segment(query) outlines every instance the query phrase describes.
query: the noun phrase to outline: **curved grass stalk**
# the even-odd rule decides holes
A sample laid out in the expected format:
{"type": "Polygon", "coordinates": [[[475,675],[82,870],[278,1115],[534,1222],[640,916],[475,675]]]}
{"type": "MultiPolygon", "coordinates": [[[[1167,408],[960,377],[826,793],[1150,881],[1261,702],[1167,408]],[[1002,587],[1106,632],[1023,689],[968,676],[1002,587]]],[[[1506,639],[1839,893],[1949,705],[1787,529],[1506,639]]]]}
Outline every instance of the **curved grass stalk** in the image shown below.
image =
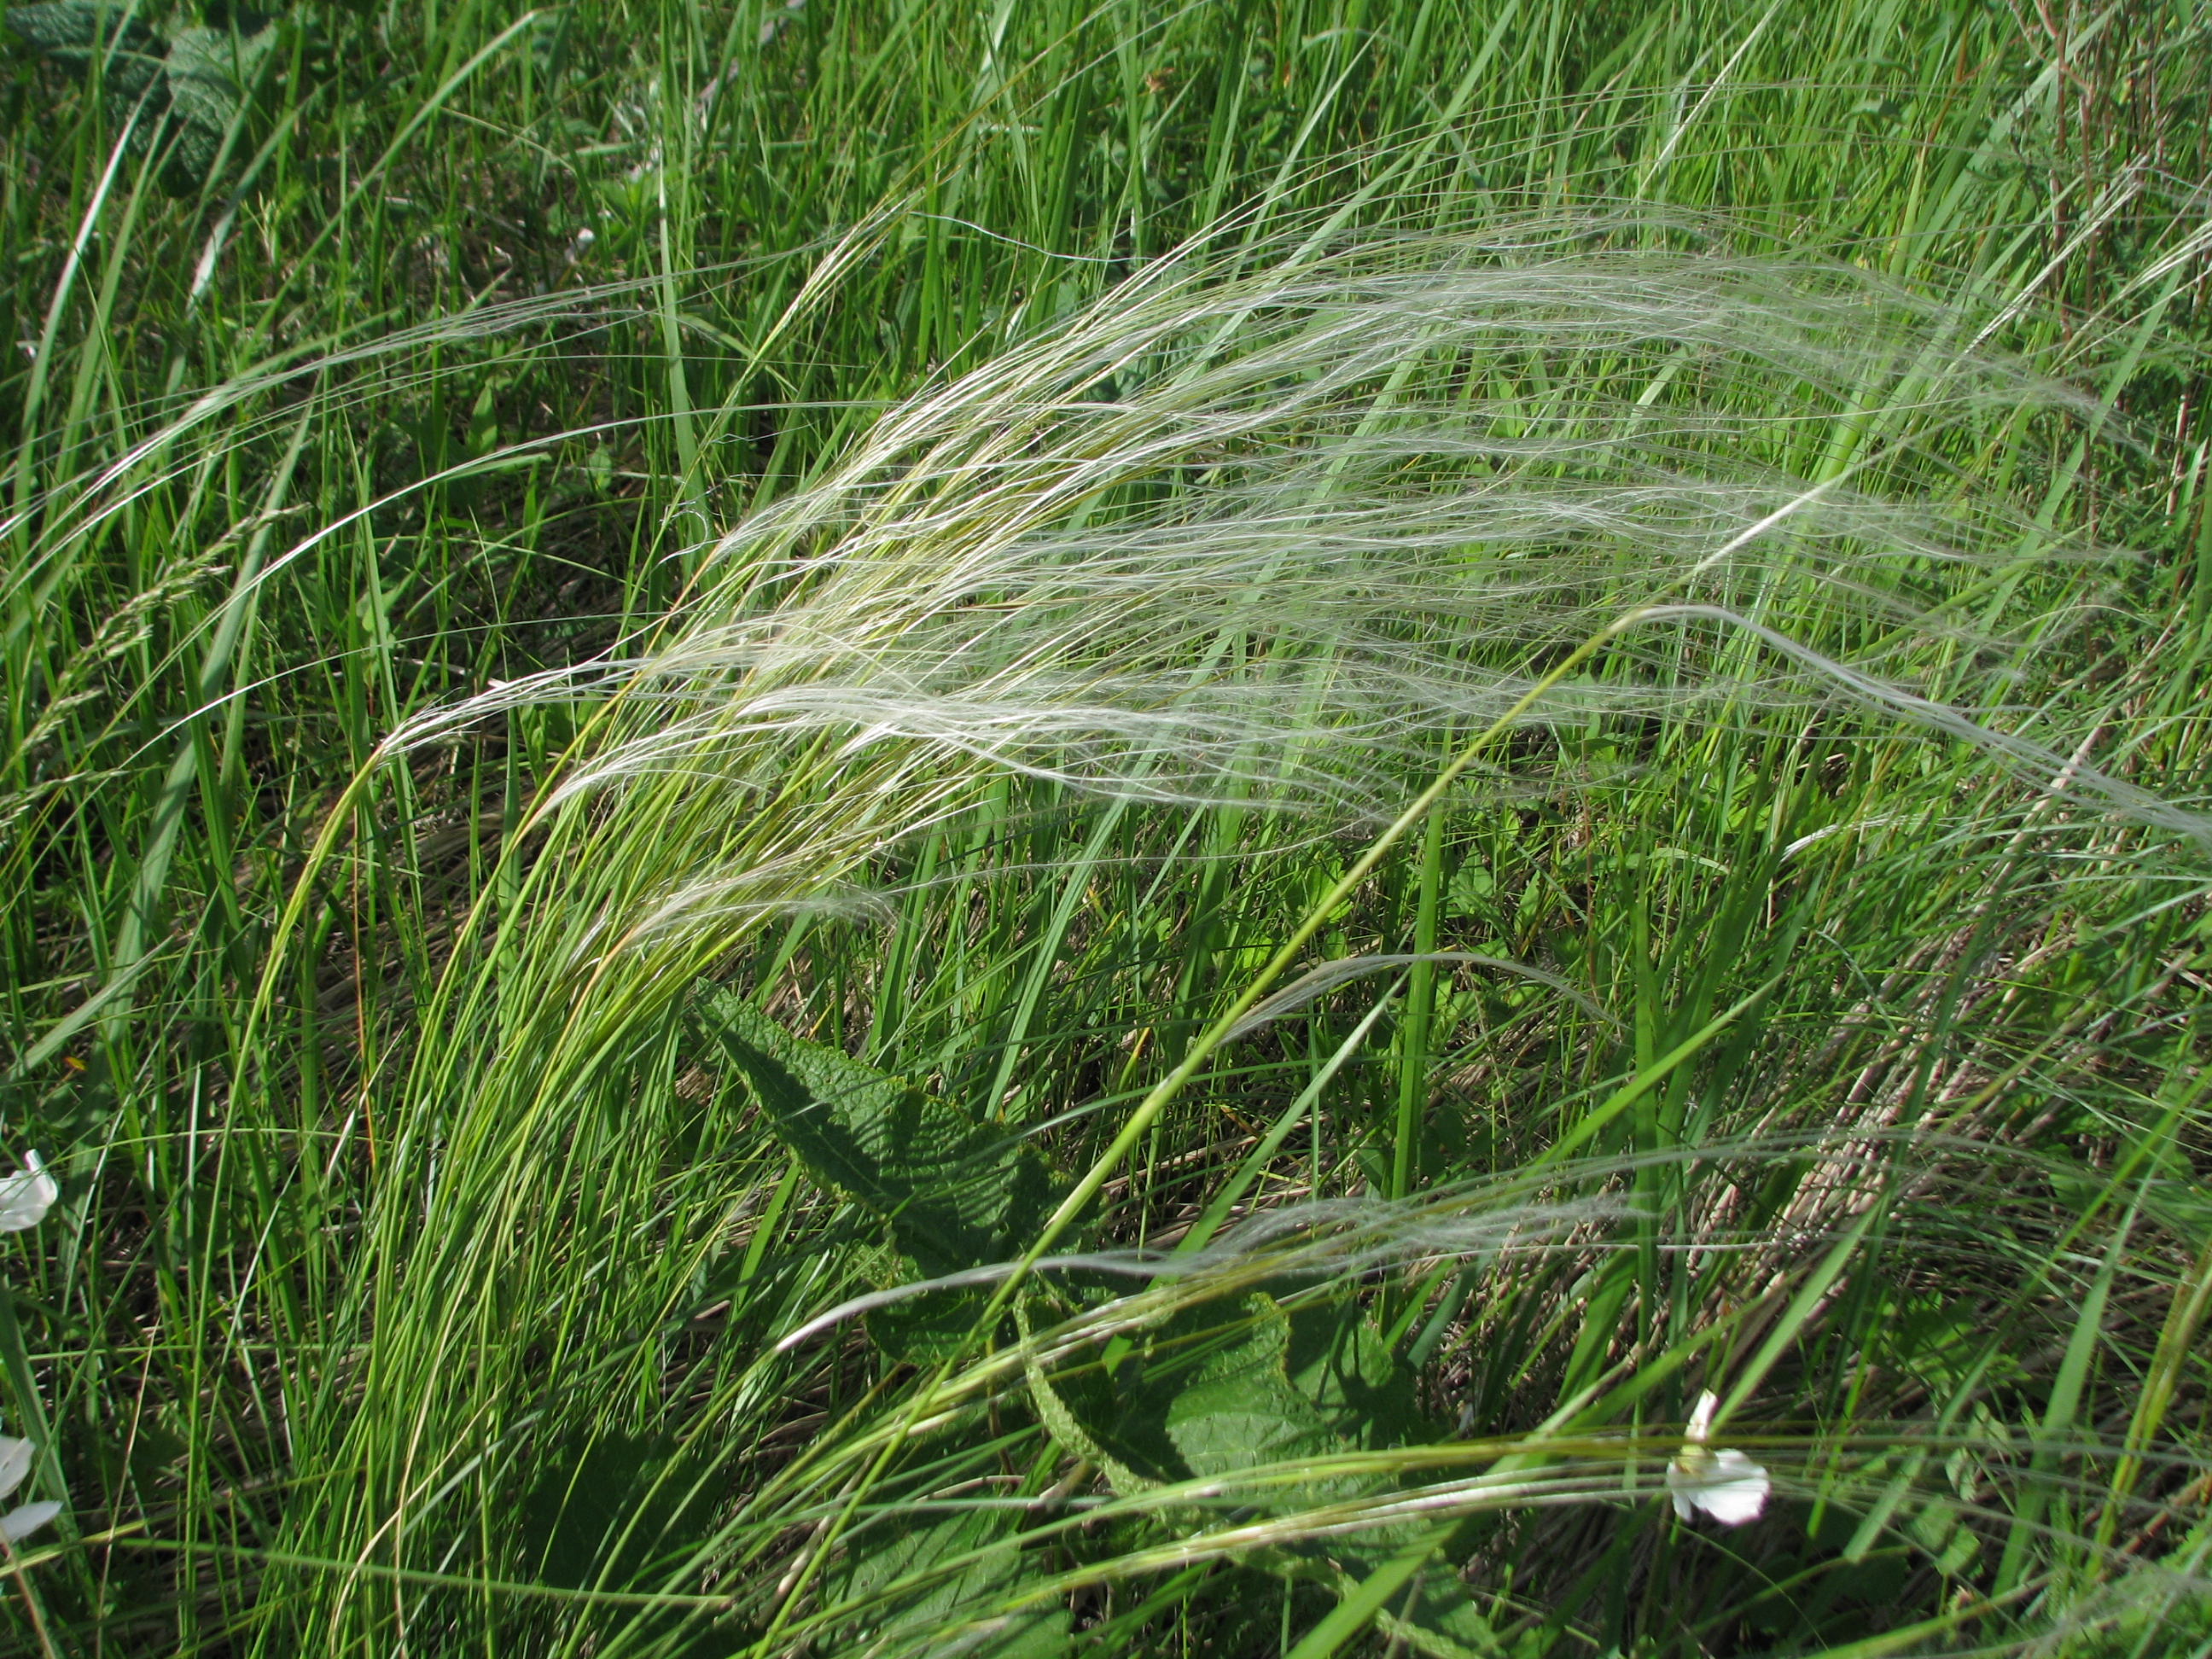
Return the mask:
{"type": "MultiPolygon", "coordinates": [[[[820,902],[885,851],[954,821],[1009,774],[1142,802],[1239,802],[1385,823],[1125,1118],[1015,1271],[996,1280],[983,1329],[1187,1085],[1405,834],[1508,738],[1556,723],[1828,708],[1842,695],[1911,714],[1877,679],[1999,638],[1946,620],[1913,635],[1951,571],[2030,581],[2047,552],[2020,557],[2017,519],[1989,498],[1941,513],[1900,504],[1959,424],[1994,404],[2070,398],[2005,363],[1957,363],[1893,412],[1894,437],[1811,485],[1760,453],[1779,404],[1817,428],[1935,314],[1845,274],[1729,259],[1579,251],[1604,228],[1552,224],[1517,235],[1358,240],[1266,269],[1163,262],[1069,325],[882,417],[827,476],[701,550],[684,608],[650,652],[500,687],[392,733],[394,756],[504,711],[558,700],[590,705],[590,739],[543,791],[524,828],[545,838],[507,898],[468,930],[429,1009],[388,1158],[421,1176],[386,1184],[349,1292],[361,1317],[405,1304],[415,1285],[527,1286],[552,1249],[535,1194],[571,1177],[566,1126],[657,1036],[674,999],[774,913],[820,902]],[[1863,662],[1798,653],[1777,674],[1674,629],[1667,649],[1640,645],[1645,626],[1745,616],[1776,641],[1792,617],[1862,614],[1880,651],[1863,662]],[[1403,779],[1440,730],[1481,731],[1401,806],[1403,779]],[[1670,364],[1698,366],[1694,396],[1670,364]]],[[[841,1496],[755,1646],[782,1641],[842,1533],[905,1447],[957,1419],[954,1360],[861,1438],[841,1496]]],[[[401,1369],[375,1386],[432,1410],[494,1311],[448,1294],[401,1369]]],[[[2045,764],[2033,745],[1996,744],[2023,764],[2045,764]]]]}

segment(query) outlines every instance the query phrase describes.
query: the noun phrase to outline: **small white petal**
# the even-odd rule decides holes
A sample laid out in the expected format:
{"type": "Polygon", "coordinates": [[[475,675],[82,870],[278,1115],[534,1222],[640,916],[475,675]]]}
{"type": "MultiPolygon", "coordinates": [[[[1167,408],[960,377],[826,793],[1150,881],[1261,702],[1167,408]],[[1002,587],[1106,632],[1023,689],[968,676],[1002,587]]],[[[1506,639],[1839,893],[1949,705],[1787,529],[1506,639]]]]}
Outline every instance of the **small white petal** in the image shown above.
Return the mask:
{"type": "Polygon", "coordinates": [[[1771,1487],[1766,1470],[1740,1450],[1730,1449],[1713,1453],[1692,1445],[1668,1468],[1667,1480],[1678,1516],[1690,1520],[1692,1510],[1700,1510],[1724,1524],[1739,1527],[1759,1517],[1771,1487]]]}
{"type": "Polygon", "coordinates": [[[39,1153],[34,1150],[27,1155],[25,1171],[0,1181],[0,1231],[20,1231],[39,1224],[59,1195],[58,1183],[46,1170],[39,1153]]]}
{"type": "Polygon", "coordinates": [[[0,1436],[0,1499],[3,1499],[14,1492],[31,1470],[35,1449],[30,1441],[12,1437],[0,1436]]]}
{"type": "Polygon", "coordinates": [[[19,1507],[0,1518],[0,1533],[11,1541],[20,1540],[51,1522],[61,1512],[63,1504],[52,1500],[44,1500],[19,1507]]]}
{"type": "Polygon", "coordinates": [[[1665,1474],[1667,1486],[1680,1501],[1710,1478],[1715,1460],[1710,1451],[1696,1443],[1686,1443],[1679,1455],[1668,1467],[1665,1474]]]}
{"type": "Polygon", "coordinates": [[[1708,1437],[1713,1414],[1718,1404],[1718,1395],[1709,1390],[1701,1393],[1696,1401],[1685,1432],[1686,1440],[1701,1444],[1708,1437]]]}

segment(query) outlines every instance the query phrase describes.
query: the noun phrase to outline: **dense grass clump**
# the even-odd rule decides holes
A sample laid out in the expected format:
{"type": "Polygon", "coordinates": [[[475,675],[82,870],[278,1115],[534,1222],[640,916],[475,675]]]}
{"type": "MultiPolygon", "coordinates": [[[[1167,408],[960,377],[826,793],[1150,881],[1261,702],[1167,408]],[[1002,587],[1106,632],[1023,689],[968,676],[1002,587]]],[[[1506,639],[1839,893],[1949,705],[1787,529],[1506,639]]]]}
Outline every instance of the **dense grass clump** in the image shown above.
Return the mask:
{"type": "Polygon", "coordinates": [[[5,872],[0,1300],[7,1650],[36,1653],[1557,1655],[2212,1654],[2212,1077],[2206,345],[2210,26],[2195,7],[1498,0],[945,8],[888,0],[242,6],[59,0],[5,12],[0,865],[5,872]]]}

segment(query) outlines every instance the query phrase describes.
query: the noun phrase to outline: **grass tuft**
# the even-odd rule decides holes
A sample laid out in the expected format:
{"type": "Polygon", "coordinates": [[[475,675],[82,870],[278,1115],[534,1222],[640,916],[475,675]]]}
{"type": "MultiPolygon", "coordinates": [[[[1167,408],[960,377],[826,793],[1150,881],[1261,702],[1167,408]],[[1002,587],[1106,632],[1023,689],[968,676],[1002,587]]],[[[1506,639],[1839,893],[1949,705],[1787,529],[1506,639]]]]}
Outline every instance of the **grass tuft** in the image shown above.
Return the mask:
{"type": "Polygon", "coordinates": [[[25,1653],[1633,1655],[2204,1652],[2208,1636],[2206,975],[2205,21],[2192,8],[1424,0],[1182,7],[584,0],[568,7],[68,3],[5,14],[0,538],[1,1139],[54,1177],[0,1272],[0,1414],[26,1445],[0,1639],[25,1653]]]}

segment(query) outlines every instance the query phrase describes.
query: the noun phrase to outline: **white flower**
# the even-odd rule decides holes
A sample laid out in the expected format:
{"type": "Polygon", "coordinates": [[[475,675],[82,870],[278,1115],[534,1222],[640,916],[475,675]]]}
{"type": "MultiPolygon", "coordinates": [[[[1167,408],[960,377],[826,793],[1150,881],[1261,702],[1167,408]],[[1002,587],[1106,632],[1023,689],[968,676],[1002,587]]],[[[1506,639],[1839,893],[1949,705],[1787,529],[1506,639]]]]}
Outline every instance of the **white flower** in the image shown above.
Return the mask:
{"type": "Polygon", "coordinates": [[[43,1500],[20,1506],[0,1517],[0,1533],[10,1542],[20,1540],[52,1522],[62,1511],[63,1504],[56,1500],[43,1500]]]}
{"type": "MultiPolygon", "coordinates": [[[[39,1153],[34,1149],[27,1154],[23,1172],[0,1181],[0,1231],[20,1231],[39,1224],[59,1195],[58,1183],[47,1173],[39,1153]]],[[[18,1506],[0,1517],[0,1539],[12,1545],[52,1521],[64,1507],[58,1501],[46,1500],[18,1506]]],[[[0,1434],[0,1501],[10,1496],[27,1477],[33,1465],[35,1449],[28,1440],[0,1434]]]]}
{"type": "Polygon", "coordinates": [[[39,1224],[59,1195],[59,1185],[46,1170],[40,1154],[33,1149],[26,1156],[24,1172],[0,1180],[0,1231],[20,1231],[39,1224]]]}
{"type": "Polygon", "coordinates": [[[1700,1510],[1728,1526],[1741,1525],[1759,1517],[1771,1486],[1766,1470],[1741,1452],[1732,1449],[1715,1452],[1705,1445],[1718,1396],[1708,1390],[1699,1395],[1686,1426],[1683,1449],[1668,1468],[1666,1478],[1678,1517],[1689,1522],[1700,1510]]]}
{"type": "MultiPolygon", "coordinates": [[[[28,1474],[35,1450],[29,1440],[0,1435],[0,1500],[9,1497],[28,1474]]],[[[61,1503],[47,1500],[22,1505],[0,1517],[0,1534],[10,1542],[21,1540],[51,1522],[61,1512],[61,1503]]]]}

